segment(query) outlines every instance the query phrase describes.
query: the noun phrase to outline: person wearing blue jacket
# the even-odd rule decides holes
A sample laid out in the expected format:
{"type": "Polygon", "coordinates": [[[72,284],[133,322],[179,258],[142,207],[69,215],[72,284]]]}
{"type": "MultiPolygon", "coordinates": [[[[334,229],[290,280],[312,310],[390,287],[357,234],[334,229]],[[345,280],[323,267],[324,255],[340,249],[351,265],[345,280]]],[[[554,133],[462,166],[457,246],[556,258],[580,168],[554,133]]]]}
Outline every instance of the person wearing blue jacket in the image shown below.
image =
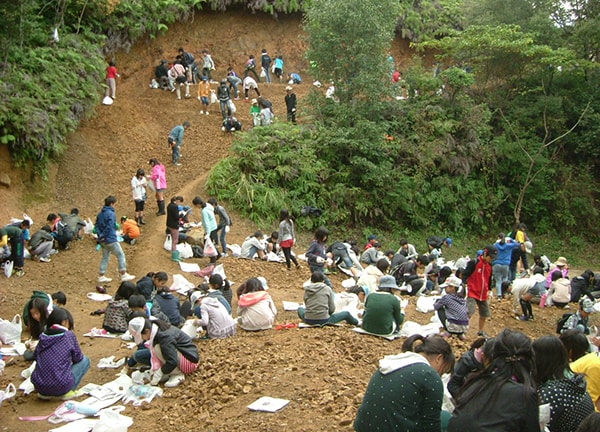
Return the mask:
{"type": "Polygon", "coordinates": [[[120,276],[122,282],[133,280],[135,276],[128,274],[126,260],[124,253],[118,241],[116,230],[116,224],[115,205],[117,201],[116,197],[112,196],[108,196],[104,202],[104,206],[97,216],[95,226],[96,232],[98,237],[97,241],[101,248],[102,252],[102,257],[99,270],[98,283],[107,283],[113,280],[105,276],[108,265],[109,258],[111,253],[117,257],[120,276]]]}
{"type": "Polygon", "coordinates": [[[502,283],[509,280],[509,267],[513,250],[520,247],[520,243],[509,237],[507,238],[504,233],[500,233],[494,247],[499,251],[492,263],[492,271],[496,286],[496,290],[498,298],[503,297],[502,287],[502,283]]]}

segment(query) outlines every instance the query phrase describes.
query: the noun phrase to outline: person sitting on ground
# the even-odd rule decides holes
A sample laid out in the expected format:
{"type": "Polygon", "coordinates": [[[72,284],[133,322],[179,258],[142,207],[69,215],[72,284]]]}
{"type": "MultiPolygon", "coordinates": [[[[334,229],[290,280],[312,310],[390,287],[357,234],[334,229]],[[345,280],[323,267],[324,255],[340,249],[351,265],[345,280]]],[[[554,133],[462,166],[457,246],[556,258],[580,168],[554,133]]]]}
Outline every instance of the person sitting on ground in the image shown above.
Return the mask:
{"type": "Polygon", "coordinates": [[[199,299],[206,295],[210,297],[214,298],[220,301],[227,310],[230,315],[232,311],[231,304],[222,294],[220,290],[211,289],[211,285],[205,283],[199,285],[197,290],[190,293],[190,302],[191,306],[189,314],[201,319],[201,311],[199,299]]]}
{"type": "Polygon", "coordinates": [[[364,309],[365,294],[363,288],[358,286],[353,286],[335,295],[335,313],[346,311],[350,312],[357,319],[363,315],[364,309]]]}
{"type": "Polygon", "coordinates": [[[277,231],[273,231],[269,237],[265,240],[265,252],[267,253],[271,253],[277,254],[279,253],[278,246],[279,232],[277,231]]]}
{"type": "Polygon", "coordinates": [[[544,271],[544,275],[545,274],[550,271],[552,264],[551,262],[546,255],[535,254],[533,258],[534,263],[530,266],[530,271],[531,269],[532,271],[535,266],[541,267],[544,271]]]}
{"type": "Polygon", "coordinates": [[[146,298],[146,301],[153,301],[158,291],[166,288],[166,284],[168,280],[168,276],[166,272],[160,271],[162,272],[150,272],[136,283],[137,290],[141,294],[146,298]]]}
{"type": "Polygon", "coordinates": [[[34,352],[34,358],[36,365],[31,375],[31,382],[41,398],[45,399],[56,397],[66,400],[79,396],[75,390],[90,367],[90,359],[82,353],[80,346],[74,333],[68,329],[70,325],[69,313],[65,309],[55,308],[49,316],[46,325],[46,330],[40,336],[40,340],[34,352]]]}
{"type": "Polygon", "coordinates": [[[271,329],[273,325],[277,311],[274,303],[270,295],[265,289],[261,283],[260,286],[253,284],[251,288],[247,288],[246,292],[239,297],[237,313],[239,319],[238,321],[242,329],[249,331],[257,331],[271,329]],[[248,290],[253,289],[253,291],[248,290]]]}
{"type": "Polygon", "coordinates": [[[135,220],[126,218],[128,216],[121,216],[121,228],[123,237],[123,241],[129,244],[134,245],[139,237],[140,235],[140,228],[138,224],[135,220]]]}
{"type": "Polygon", "coordinates": [[[571,315],[564,323],[562,327],[558,333],[562,333],[568,330],[573,329],[578,330],[587,335],[590,333],[589,326],[589,320],[590,314],[595,313],[594,305],[594,301],[593,301],[586,297],[583,297],[579,302],[579,310],[571,315]]]}
{"type": "Polygon", "coordinates": [[[367,332],[380,335],[388,335],[399,332],[405,316],[401,308],[400,299],[392,293],[392,289],[399,294],[399,289],[393,276],[389,275],[385,275],[380,278],[378,290],[370,294],[366,299],[362,327],[367,332]]]}
{"type": "Polygon", "coordinates": [[[533,378],[535,365],[534,355],[530,338],[521,332],[505,329],[494,340],[493,351],[490,364],[476,376],[466,382],[458,397],[456,407],[448,426],[448,432],[481,431],[486,430],[520,432],[539,431],[538,406],[538,399],[533,378]]]}
{"type": "Polygon", "coordinates": [[[372,293],[379,289],[379,283],[381,278],[386,274],[388,269],[390,265],[387,259],[381,258],[375,265],[371,264],[372,265],[367,266],[361,274],[357,282],[357,286],[362,287],[365,293],[365,296],[368,297],[372,293]]]}
{"type": "Polygon", "coordinates": [[[550,420],[546,428],[551,432],[558,432],[575,431],[584,418],[594,412],[594,405],[590,396],[586,391],[586,381],[583,375],[576,374],[570,369],[567,349],[557,336],[552,335],[539,338],[533,342],[533,348],[535,353],[536,379],[540,404],[550,404],[550,420]]]}
{"type": "Polygon", "coordinates": [[[237,324],[228,312],[224,305],[218,299],[206,295],[202,295],[197,300],[200,304],[200,317],[194,321],[194,325],[203,327],[206,331],[206,337],[212,339],[222,339],[236,334],[237,324]]]}
{"type": "Polygon", "coordinates": [[[572,279],[570,284],[571,286],[571,302],[578,302],[581,298],[586,297],[592,300],[594,300],[592,293],[594,289],[595,279],[594,271],[587,269],[580,275],[572,279]]]}
{"type": "Polygon", "coordinates": [[[447,341],[438,336],[430,336],[412,335],[402,344],[402,353],[398,355],[389,355],[380,360],[378,369],[371,378],[354,423],[354,430],[358,432],[387,431],[404,431],[437,432],[441,430],[441,416],[444,391],[441,376],[452,370],[455,360],[452,348],[447,341]]]}
{"type": "Polygon", "coordinates": [[[129,318],[131,314],[128,304],[129,299],[136,291],[136,287],[134,283],[128,281],[121,283],[115,294],[114,299],[110,300],[106,306],[102,328],[111,333],[123,333],[127,331],[129,318]]]}
{"type": "Polygon", "coordinates": [[[432,236],[428,237],[426,242],[428,247],[428,254],[433,256],[436,260],[442,256],[442,247],[444,246],[448,247],[452,247],[453,241],[450,237],[432,236]]]}
{"type": "Polygon", "coordinates": [[[395,276],[398,284],[402,284],[401,289],[407,292],[411,295],[420,295],[425,292],[433,290],[433,284],[431,280],[427,280],[426,276],[421,276],[419,272],[425,272],[426,268],[430,263],[429,257],[426,255],[420,255],[413,259],[409,259],[398,267],[395,271],[395,276]]]}
{"type": "Polygon", "coordinates": [[[84,229],[86,224],[84,220],[79,216],[79,212],[78,208],[72,208],[69,214],[59,212],[58,215],[62,221],[69,226],[71,230],[74,234],[77,240],[81,240],[83,235],[84,229]]]}
{"type": "Polygon", "coordinates": [[[408,259],[417,258],[418,254],[414,245],[408,243],[407,239],[403,238],[400,241],[400,247],[396,253],[397,254],[401,255],[408,259]]]}
{"type": "Polygon", "coordinates": [[[180,327],[183,323],[184,319],[181,314],[180,308],[181,306],[178,298],[176,297],[170,292],[168,287],[164,286],[159,289],[155,298],[154,297],[154,302],[160,306],[160,310],[168,317],[171,324],[176,327],[180,327]]]}
{"type": "Polygon", "coordinates": [[[534,320],[533,311],[531,301],[533,298],[540,295],[545,286],[545,280],[542,268],[536,267],[534,270],[534,276],[528,279],[531,279],[537,282],[526,285],[525,289],[521,291],[519,300],[522,310],[522,315],[518,317],[519,320],[524,321],[530,321],[534,320]]]}
{"type": "Polygon", "coordinates": [[[452,397],[456,399],[460,393],[462,387],[469,377],[478,372],[482,371],[490,363],[493,350],[493,338],[487,339],[479,336],[471,345],[469,351],[464,353],[456,365],[447,384],[447,388],[452,397]]]}
{"type": "Polygon", "coordinates": [[[26,350],[23,355],[25,360],[29,361],[33,360],[33,352],[38,342],[41,335],[45,328],[48,317],[53,310],[54,306],[51,296],[41,291],[33,291],[32,295],[25,305],[22,314],[22,320],[28,330],[31,338],[25,342],[26,350]]]}
{"type": "Polygon", "coordinates": [[[185,374],[189,374],[197,369],[200,360],[198,349],[189,336],[176,327],[159,320],[153,321],[138,316],[129,322],[129,331],[138,346],[146,340],[146,345],[149,349],[152,357],[151,362],[154,371],[149,385],[155,386],[166,380],[165,387],[175,387],[185,380],[185,374]]]}
{"type": "Polygon", "coordinates": [[[242,129],[242,124],[235,116],[231,115],[229,115],[223,120],[222,125],[222,131],[226,132],[230,132],[241,131],[242,129]]]}
{"type": "Polygon", "coordinates": [[[462,286],[462,281],[458,278],[454,276],[450,276],[446,280],[440,287],[445,289],[446,294],[435,301],[434,308],[445,330],[442,336],[447,337],[455,335],[462,340],[466,339],[465,333],[468,331],[469,323],[469,319],[466,299],[464,289],[460,290],[462,286]]]}
{"type": "Polygon", "coordinates": [[[229,310],[231,310],[232,299],[233,295],[230,284],[228,280],[223,278],[220,274],[215,273],[210,276],[208,281],[210,289],[210,291],[216,291],[222,295],[225,300],[229,303],[229,310]]]}
{"type": "Polygon", "coordinates": [[[560,271],[552,272],[552,282],[547,292],[546,306],[555,306],[561,309],[567,307],[571,297],[571,284],[569,280],[563,277],[562,273],[560,271]]]}
{"type": "Polygon", "coordinates": [[[66,306],[67,302],[67,298],[65,294],[61,291],[60,291],[53,293],[51,296],[53,303],[54,306],[63,307],[63,308],[66,306]]]}
{"type": "Polygon", "coordinates": [[[57,252],[53,249],[54,243],[54,238],[51,234],[51,229],[47,224],[34,233],[29,241],[30,252],[33,258],[37,257],[40,262],[50,262],[51,260],[50,255],[57,252]]]}
{"type": "Polygon", "coordinates": [[[60,250],[64,250],[69,248],[69,244],[74,238],[75,234],[71,227],[62,221],[60,217],[53,213],[50,213],[47,217],[47,221],[51,228],[51,234],[55,239],[58,244],[60,250]]]}
{"type": "Polygon", "coordinates": [[[311,325],[317,325],[334,324],[343,321],[356,326],[358,324],[358,320],[346,311],[335,313],[335,295],[332,289],[325,282],[325,276],[322,272],[314,271],[311,275],[310,283],[307,282],[304,287],[304,299],[305,307],[299,307],[297,312],[300,319],[305,323],[311,325]]]}
{"type": "Polygon", "coordinates": [[[372,246],[368,248],[361,254],[360,261],[368,265],[372,264],[376,264],[378,260],[384,257],[383,253],[381,251],[381,245],[379,242],[375,242],[372,246]]]}
{"type": "Polygon", "coordinates": [[[378,236],[374,234],[370,234],[367,239],[368,241],[364,249],[365,251],[371,248],[377,243],[378,243],[378,236]]]}
{"type": "Polygon", "coordinates": [[[564,257],[559,257],[556,262],[553,263],[546,277],[546,287],[549,288],[551,284],[552,279],[552,275],[555,271],[559,271],[563,277],[568,279],[569,267],[567,259],[564,257]]]}
{"type": "Polygon", "coordinates": [[[157,319],[168,322],[169,318],[160,310],[160,306],[158,304],[151,302],[147,302],[145,297],[141,294],[132,294],[128,300],[128,307],[131,312],[128,320],[132,319],[135,313],[139,312],[142,314],[138,316],[143,316],[148,318],[157,319]]]}
{"type": "MultiPolygon", "coordinates": [[[[566,348],[570,362],[570,369],[575,373],[585,375],[587,382],[587,391],[591,398],[597,412],[600,411],[600,357],[596,351],[590,352],[590,342],[584,333],[576,329],[571,329],[560,334],[559,338],[566,348]]],[[[598,346],[600,339],[594,336],[591,341],[594,345],[598,346]]]]}
{"type": "Polygon", "coordinates": [[[256,231],[253,235],[246,237],[241,247],[240,258],[253,259],[257,256],[262,260],[266,260],[265,247],[263,242],[264,236],[261,231],[256,231]]]}

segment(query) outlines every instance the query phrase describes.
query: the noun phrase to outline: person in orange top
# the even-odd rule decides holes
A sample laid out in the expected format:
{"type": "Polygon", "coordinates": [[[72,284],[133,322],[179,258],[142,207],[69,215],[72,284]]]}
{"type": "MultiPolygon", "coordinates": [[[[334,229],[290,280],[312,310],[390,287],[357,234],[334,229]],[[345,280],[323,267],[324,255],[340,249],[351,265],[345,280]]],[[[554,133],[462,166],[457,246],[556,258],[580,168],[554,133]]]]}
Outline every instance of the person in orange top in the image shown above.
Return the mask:
{"type": "Polygon", "coordinates": [[[140,229],[138,224],[135,220],[126,218],[128,216],[121,216],[121,227],[123,235],[123,241],[129,244],[134,245],[137,239],[140,235],[140,229]]]}
{"type": "Polygon", "coordinates": [[[200,112],[200,114],[204,114],[209,115],[208,107],[210,102],[210,94],[211,90],[210,87],[210,83],[206,76],[202,76],[202,78],[198,86],[198,99],[201,103],[203,108],[200,112]]]}

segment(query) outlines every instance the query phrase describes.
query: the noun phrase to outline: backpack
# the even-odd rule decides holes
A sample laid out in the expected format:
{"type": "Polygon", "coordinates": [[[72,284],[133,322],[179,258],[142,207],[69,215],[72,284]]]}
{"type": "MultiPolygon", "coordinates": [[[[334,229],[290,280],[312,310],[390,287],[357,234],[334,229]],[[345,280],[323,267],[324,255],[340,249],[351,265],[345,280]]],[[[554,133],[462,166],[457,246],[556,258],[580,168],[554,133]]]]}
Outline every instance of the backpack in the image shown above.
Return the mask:
{"type": "Polygon", "coordinates": [[[572,315],[574,315],[574,313],[564,313],[561,318],[557,321],[556,330],[557,334],[560,334],[565,324],[572,315]]]}
{"type": "Polygon", "coordinates": [[[59,244],[64,245],[71,241],[74,237],[74,233],[71,227],[65,223],[61,219],[57,224],[56,228],[57,240],[59,244]]]}

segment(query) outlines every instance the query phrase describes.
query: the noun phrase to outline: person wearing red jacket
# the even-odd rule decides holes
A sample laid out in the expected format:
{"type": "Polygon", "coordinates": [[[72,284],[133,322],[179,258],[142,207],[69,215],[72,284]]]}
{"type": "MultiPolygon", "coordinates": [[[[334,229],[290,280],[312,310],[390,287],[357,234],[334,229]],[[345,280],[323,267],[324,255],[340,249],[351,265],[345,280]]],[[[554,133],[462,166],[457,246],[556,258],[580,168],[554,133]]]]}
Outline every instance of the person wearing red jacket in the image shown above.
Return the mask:
{"type": "Polygon", "coordinates": [[[478,333],[479,336],[488,337],[483,329],[487,318],[491,316],[488,301],[488,292],[492,286],[492,263],[498,252],[495,246],[490,245],[485,247],[476,260],[469,261],[463,275],[466,280],[468,292],[467,305],[469,318],[473,317],[476,306],[479,314],[478,333]]]}

